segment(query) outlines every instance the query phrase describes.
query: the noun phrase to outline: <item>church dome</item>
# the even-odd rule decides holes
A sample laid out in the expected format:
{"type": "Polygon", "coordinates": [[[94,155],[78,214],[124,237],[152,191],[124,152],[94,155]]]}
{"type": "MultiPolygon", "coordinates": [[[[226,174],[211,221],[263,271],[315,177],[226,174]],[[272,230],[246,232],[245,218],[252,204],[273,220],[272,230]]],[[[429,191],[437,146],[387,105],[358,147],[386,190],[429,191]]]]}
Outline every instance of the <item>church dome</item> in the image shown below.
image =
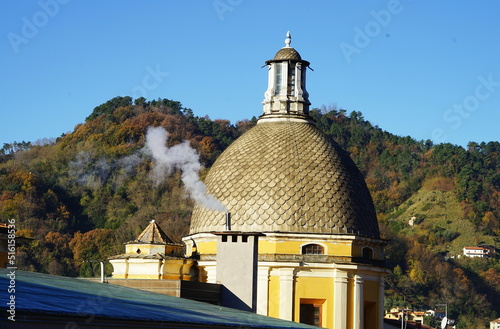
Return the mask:
{"type": "Polygon", "coordinates": [[[307,68],[311,64],[307,61],[302,59],[299,53],[294,48],[287,46],[282,48],[275,54],[275,55],[273,59],[266,61],[267,65],[271,64],[269,63],[286,61],[299,62],[303,63],[307,68]]]}
{"type": "Polygon", "coordinates": [[[302,60],[300,55],[294,48],[288,47],[284,47],[278,51],[273,59],[274,60],[280,60],[278,61],[285,60],[294,60],[298,61],[302,60]]]}
{"type": "MultiPolygon", "coordinates": [[[[224,204],[231,215],[231,230],[247,232],[272,232],[350,234],[379,238],[379,230],[373,203],[362,175],[347,153],[309,121],[298,122],[287,120],[279,121],[262,121],[231,144],[220,156],[210,170],[205,181],[208,194],[212,194],[224,204]]],[[[193,213],[190,234],[215,231],[223,231],[225,227],[225,214],[196,204],[193,213]]]]}
{"type": "Polygon", "coordinates": [[[256,126],[249,130],[229,146],[219,157],[210,170],[206,178],[206,193],[212,195],[225,205],[230,216],[230,228],[226,226],[226,214],[200,205],[194,206],[190,230],[191,234],[228,230],[247,232],[264,232],[338,234],[351,234],[375,238],[380,237],[374,205],[362,175],[347,153],[318,129],[309,115],[309,101],[305,83],[307,62],[290,46],[291,36],[288,32],[284,47],[279,50],[274,59],[267,61],[269,82],[263,103],[263,112],[256,126]]]}

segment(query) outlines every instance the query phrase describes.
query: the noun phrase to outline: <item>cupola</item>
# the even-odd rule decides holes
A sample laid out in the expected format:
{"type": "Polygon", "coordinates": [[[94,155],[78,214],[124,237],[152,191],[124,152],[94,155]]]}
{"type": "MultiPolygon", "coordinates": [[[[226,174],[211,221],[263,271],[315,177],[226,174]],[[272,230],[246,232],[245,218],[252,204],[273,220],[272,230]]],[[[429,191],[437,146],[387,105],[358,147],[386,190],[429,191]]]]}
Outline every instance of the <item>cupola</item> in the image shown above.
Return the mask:
{"type": "Polygon", "coordinates": [[[309,66],[309,62],[302,59],[300,55],[295,49],[290,46],[291,42],[291,35],[288,31],[285,41],[285,47],[281,48],[276,54],[274,58],[265,62],[268,69],[268,85],[263,103],[263,114],[260,118],[259,122],[272,120],[273,121],[289,120],[308,121],[312,119],[309,116],[309,104],[308,93],[306,89],[306,70],[309,66]]]}
{"type": "Polygon", "coordinates": [[[181,252],[182,246],[173,242],[159,226],[155,220],[151,220],[149,224],[137,238],[133,241],[128,242],[126,245],[126,253],[131,254],[143,254],[147,255],[159,253],[161,254],[170,255],[178,254],[181,252]]]}
{"type": "Polygon", "coordinates": [[[159,279],[190,280],[191,276],[190,270],[194,263],[194,260],[183,257],[183,246],[172,241],[156,222],[155,220],[151,220],[149,224],[136,239],[125,244],[125,253],[120,255],[110,256],[109,261],[113,267],[113,278],[118,279],[159,279]]]}

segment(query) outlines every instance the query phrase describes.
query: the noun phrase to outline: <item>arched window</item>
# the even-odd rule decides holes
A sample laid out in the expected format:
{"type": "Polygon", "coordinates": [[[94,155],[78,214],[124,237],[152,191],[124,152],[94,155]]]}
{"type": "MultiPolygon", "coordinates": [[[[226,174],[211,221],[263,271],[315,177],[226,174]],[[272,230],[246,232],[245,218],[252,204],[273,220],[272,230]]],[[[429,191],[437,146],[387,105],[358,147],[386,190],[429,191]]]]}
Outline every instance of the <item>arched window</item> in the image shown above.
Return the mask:
{"type": "Polygon", "coordinates": [[[278,95],[281,93],[282,83],[282,67],[281,63],[276,63],[275,66],[275,94],[278,95]]]}
{"type": "Polygon", "coordinates": [[[303,246],[302,247],[302,254],[324,254],[324,249],[321,245],[315,244],[308,244],[303,246]]]}
{"type": "Polygon", "coordinates": [[[287,94],[290,96],[294,96],[295,92],[295,64],[291,62],[289,66],[288,79],[287,94]]]}
{"type": "Polygon", "coordinates": [[[373,259],[373,249],[369,247],[364,247],[362,250],[362,257],[368,259],[373,259]]]}

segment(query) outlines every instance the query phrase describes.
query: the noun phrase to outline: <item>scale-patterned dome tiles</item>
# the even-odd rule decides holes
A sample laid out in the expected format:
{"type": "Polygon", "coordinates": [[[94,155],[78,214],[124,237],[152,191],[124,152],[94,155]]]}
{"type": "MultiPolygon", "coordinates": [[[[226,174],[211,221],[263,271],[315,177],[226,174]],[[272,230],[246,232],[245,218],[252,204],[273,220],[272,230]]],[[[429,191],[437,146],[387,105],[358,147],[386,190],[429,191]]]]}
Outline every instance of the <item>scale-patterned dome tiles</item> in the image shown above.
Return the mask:
{"type": "MultiPolygon", "coordinates": [[[[206,178],[207,193],[212,194],[223,203],[231,214],[231,229],[237,231],[319,233],[340,234],[347,233],[380,238],[374,207],[363,177],[346,152],[328,138],[312,124],[298,122],[282,121],[260,123],[242,136],[226,149],[216,161],[206,178]]],[[[196,205],[193,212],[190,234],[225,230],[225,214],[196,205]]]]}

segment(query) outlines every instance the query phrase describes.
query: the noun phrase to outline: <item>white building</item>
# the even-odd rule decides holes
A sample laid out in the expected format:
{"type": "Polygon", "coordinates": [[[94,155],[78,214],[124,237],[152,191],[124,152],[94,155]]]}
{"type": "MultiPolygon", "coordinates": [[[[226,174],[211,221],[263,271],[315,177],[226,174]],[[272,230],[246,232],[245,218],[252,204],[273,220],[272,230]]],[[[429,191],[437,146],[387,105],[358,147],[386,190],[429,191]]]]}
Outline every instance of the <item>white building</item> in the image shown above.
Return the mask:
{"type": "Polygon", "coordinates": [[[425,316],[432,316],[441,319],[445,317],[446,315],[445,311],[439,310],[428,310],[425,312],[425,316]]]}
{"type": "Polygon", "coordinates": [[[464,247],[463,250],[463,254],[467,257],[489,257],[490,251],[489,249],[481,247],[464,247]]]}

